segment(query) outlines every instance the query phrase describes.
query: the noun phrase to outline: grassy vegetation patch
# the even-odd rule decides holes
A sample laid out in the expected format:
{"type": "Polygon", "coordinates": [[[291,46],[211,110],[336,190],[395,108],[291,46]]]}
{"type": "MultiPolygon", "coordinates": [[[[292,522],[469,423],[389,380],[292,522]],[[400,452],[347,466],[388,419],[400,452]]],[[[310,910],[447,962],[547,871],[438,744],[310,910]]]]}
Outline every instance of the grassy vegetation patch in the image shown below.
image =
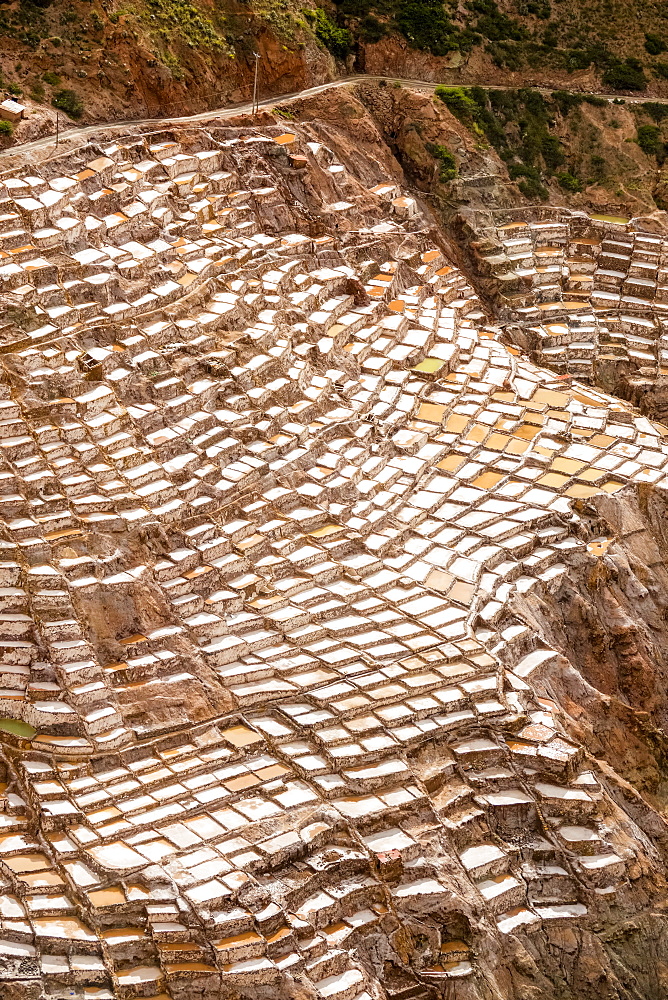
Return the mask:
{"type": "Polygon", "coordinates": [[[635,141],[645,154],[649,156],[655,156],[660,166],[664,164],[668,151],[668,104],[660,102],[645,102],[645,103],[633,105],[631,109],[636,119],[636,132],[635,141]]]}
{"type": "Polygon", "coordinates": [[[577,193],[581,191],[583,186],[581,181],[568,171],[556,173],[556,178],[561,188],[572,193],[577,193]]]}
{"type": "MultiPolygon", "coordinates": [[[[549,197],[547,184],[553,177],[563,189],[573,194],[582,191],[584,184],[573,164],[568,162],[567,152],[554,130],[558,118],[566,118],[583,103],[593,103],[587,96],[574,96],[557,91],[550,98],[532,89],[485,90],[481,88],[438,87],[435,94],[472,133],[490,144],[506,164],[510,178],[516,181],[519,189],[528,199],[542,201],[549,197]]],[[[595,99],[596,105],[607,104],[605,100],[595,99]]],[[[602,176],[599,164],[598,174],[602,176]]]]}
{"type": "MultiPolygon", "coordinates": [[[[441,0],[341,0],[337,4],[337,21],[350,30],[353,38],[371,42],[378,41],[389,32],[396,32],[403,36],[412,47],[439,56],[444,56],[454,51],[470,51],[474,45],[482,42],[482,36],[476,32],[473,23],[475,16],[469,12],[463,20],[441,0]]],[[[496,8],[494,0],[480,0],[496,8]]]]}
{"type": "MultiPolygon", "coordinates": [[[[643,90],[647,85],[646,67],[635,57],[620,58],[617,28],[622,16],[608,10],[608,0],[587,7],[586,16],[577,16],[559,0],[515,0],[511,8],[494,0],[464,0],[463,4],[448,0],[334,0],[334,10],[328,7],[328,19],[351,32],[355,41],[376,42],[389,32],[398,32],[415,48],[441,57],[457,51],[466,54],[476,46],[483,47],[497,66],[514,71],[534,69],[564,71],[573,73],[593,67],[604,77],[606,85],[614,89],[634,91],[643,90]]],[[[647,21],[647,34],[641,35],[648,55],[659,56],[668,49],[662,34],[650,30],[652,23],[647,21]]],[[[656,75],[661,75],[664,66],[668,77],[668,62],[647,67],[656,75]]]]}
{"type": "Polygon", "coordinates": [[[662,36],[651,32],[645,34],[645,41],[644,46],[647,52],[653,55],[658,55],[666,51],[666,45],[662,36]]]}
{"type": "Polygon", "coordinates": [[[310,10],[305,10],[304,14],[317,39],[330,51],[335,58],[344,60],[352,49],[353,39],[350,31],[336,24],[321,7],[310,10]]]}
{"type": "Polygon", "coordinates": [[[210,18],[205,15],[199,7],[187,0],[146,0],[146,6],[157,22],[159,31],[168,41],[181,40],[192,48],[202,47],[217,50],[226,48],[225,41],[210,18]]]}
{"type": "Polygon", "coordinates": [[[511,40],[520,41],[529,37],[529,31],[516,20],[502,13],[494,0],[471,0],[467,5],[471,12],[479,16],[473,29],[489,41],[496,42],[511,40]]]}
{"type": "Polygon", "coordinates": [[[33,3],[25,0],[16,6],[0,10],[0,35],[5,35],[22,43],[30,48],[35,49],[39,46],[42,39],[49,36],[50,30],[45,15],[45,7],[49,7],[49,3],[33,3]]]}
{"type": "Polygon", "coordinates": [[[658,124],[668,117],[668,104],[659,102],[652,102],[648,101],[638,105],[634,106],[634,110],[637,115],[648,115],[658,124]]]}
{"type": "Polygon", "coordinates": [[[454,156],[447,147],[441,144],[429,143],[426,146],[427,151],[439,162],[439,181],[444,183],[454,179],[457,173],[456,161],[454,156]]]}
{"type": "Polygon", "coordinates": [[[638,59],[630,58],[623,61],[619,60],[613,62],[603,73],[602,82],[613,89],[620,90],[641,91],[646,88],[647,82],[642,63],[638,59]]]}
{"type": "Polygon", "coordinates": [[[649,155],[656,155],[662,143],[661,138],[661,131],[659,127],[655,125],[644,124],[637,127],[636,141],[642,150],[649,155]]]}
{"type": "Polygon", "coordinates": [[[54,94],[52,100],[52,105],[56,108],[64,111],[70,118],[77,119],[82,116],[84,109],[84,105],[82,99],[75,91],[68,89],[61,89],[54,94]]]}

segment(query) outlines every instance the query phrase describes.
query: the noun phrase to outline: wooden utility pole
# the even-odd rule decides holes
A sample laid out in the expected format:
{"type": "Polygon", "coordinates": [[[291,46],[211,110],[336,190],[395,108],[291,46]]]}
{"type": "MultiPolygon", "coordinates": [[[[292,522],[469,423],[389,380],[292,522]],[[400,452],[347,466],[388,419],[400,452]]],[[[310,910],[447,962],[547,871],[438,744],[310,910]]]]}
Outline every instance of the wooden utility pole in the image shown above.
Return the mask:
{"type": "Polygon", "coordinates": [[[58,111],[56,111],[56,146],[58,145],[59,141],[59,120],[58,111]]]}
{"type": "Polygon", "coordinates": [[[255,63],[252,108],[252,115],[256,114],[258,109],[257,102],[257,93],[258,71],[260,56],[257,52],[254,52],[255,63]]]}

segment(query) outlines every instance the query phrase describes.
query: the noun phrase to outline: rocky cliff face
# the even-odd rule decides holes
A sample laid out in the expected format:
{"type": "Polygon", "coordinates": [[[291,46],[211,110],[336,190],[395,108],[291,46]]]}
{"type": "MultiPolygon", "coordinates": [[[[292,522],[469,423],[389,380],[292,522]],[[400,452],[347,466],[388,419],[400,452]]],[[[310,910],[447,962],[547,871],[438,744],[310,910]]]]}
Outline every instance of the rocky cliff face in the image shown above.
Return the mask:
{"type": "Polygon", "coordinates": [[[124,5],[96,4],[86,1],[65,10],[59,3],[35,5],[29,2],[3,7],[0,24],[3,47],[0,69],[7,95],[18,93],[28,108],[27,120],[16,130],[15,141],[25,141],[54,132],[56,108],[60,107],[63,124],[186,115],[251,99],[255,65],[254,52],[259,54],[259,93],[263,96],[288,93],[330,80],[344,69],[316,39],[305,21],[290,10],[261,12],[243,3],[189,4],[175,0],[124,5]]]}

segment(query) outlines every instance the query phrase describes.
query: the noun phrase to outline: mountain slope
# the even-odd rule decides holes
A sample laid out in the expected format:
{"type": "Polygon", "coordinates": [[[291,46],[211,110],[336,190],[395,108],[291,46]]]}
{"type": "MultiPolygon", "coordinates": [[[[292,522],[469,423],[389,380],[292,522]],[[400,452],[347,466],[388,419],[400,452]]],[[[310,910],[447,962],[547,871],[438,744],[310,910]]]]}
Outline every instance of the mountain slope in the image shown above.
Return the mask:
{"type": "Polygon", "coordinates": [[[668,95],[668,13],[664,7],[640,0],[632,6],[607,0],[595,0],[585,5],[563,0],[479,0],[451,4],[436,0],[346,0],[313,9],[293,0],[76,0],[67,4],[60,0],[24,0],[0,5],[0,65],[5,91],[28,101],[30,128],[22,126],[21,137],[53,131],[54,105],[71,118],[94,121],[158,114],[186,114],[250,96],[256,52],[260,53],[259,90],[264,95],[285,93],[353,70],[448,82],[482,82],[520,86],[533,83],[577,89],[643,90],[668,95]]]}

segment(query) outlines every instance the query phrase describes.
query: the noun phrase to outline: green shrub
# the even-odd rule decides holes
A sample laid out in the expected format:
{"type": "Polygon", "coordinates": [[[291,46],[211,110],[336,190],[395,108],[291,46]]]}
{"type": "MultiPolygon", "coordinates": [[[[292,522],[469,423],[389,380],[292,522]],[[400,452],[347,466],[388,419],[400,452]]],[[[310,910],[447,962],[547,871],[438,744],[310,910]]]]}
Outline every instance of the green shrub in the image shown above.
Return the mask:
{"type": "Polygon", "coordinates": [[[645,124],[637,127],[636,142],[645,153],[649,155],[657,155],[660,151],[662,147],[660,128],[656,125],[651,125],[645,124]]]}
{"type": "Polygon", "coordinates": [[[353,37],[347,29],[341,28],[333,22],[322,8],[317,8],[313,10],[305,10],[304,13],[316,37],[331,53],[336,58],[345,59],[352,49],[353,43],[353,37]]]}
{"type": "Polygon", "coordinates": [[[668,63],[664,62],[657,62],[653,67],[654,73],[661,78],[668,79],[668,63]]]}
{"type": "Polygon", "coordinates": [[[565,117],[575,108],[580,106],[584,99],[583,95],[575,94],[560,90],[552,92],[551,97],[557,106],[562,116],[565,117]]]}
{"type": "Polygon", "coordinates": [[[606,158],[600,155],[596,154],[590,157],[590,161],[592,177],[594,181],[600,181],[605,177],[606,171],[606,158]]]}
{"type": "Polygon", "coordinates": [[[639,60],[632,58],[614,63],[603,73],[602,82],[606,85],[618,90],[643,91],[646,87],[647,81],[643,71],[643,67],[639,60]]]}
{"type": "Polygon", "coordinates": [[[642,115],[643,112],[649,114],[652,119],[658,124],[666,118],[668,117],[668,104],[657,102],[652,102],[648,101],[638,106],[635,110],[642,115]]]}
{"type": "Polygon", "coordinates": [[[526,37],[526,31],[515,21],[502,14],[498,13],[494,15],[486,14],[479,18],[475,26],[477,31],[486,38],[491,41],[497,41],[512,40],[519,41],[526,37]]]}
{"type": "Polygon", "coordinates": [[[558,138],[544,131],[540,136],[539,143],[540,153],[546,166],[550,170],[554,170],[559,166],[565,162],[565,156],[561,144],[558,138]]]}
{"type": "Polygon", "coordinates": [[[61,78],[55,73],[51,71],[48,71],[43,74],[42,78],[44,82],[52,86],[58,86],[61,82],[61,78]]]}
{"type": "Polygon", "coordinates": [[[577,193],[582,191],[582,185],[579,179],[569,172],[562,172],[555,175],[560,186],[565,190],[572,193],[577,193]]]}
{"type": "Polygon", "coordinates": [[[592,63],[591,56],[587,50],[575,49],[569,49],[564,52],[563,59],[565,68],[570,72],[589,68],[592,63]]]}
{"type": "Polygon", "coordinates": [[[542,39],[543,45],[547,46],[551,48],[557,48],[559,40],[557,26],[555,22],[550,22],[546,27],[543,33],[542,39]]]}
{"type": "Polygon", "coordinates": [[[351,18],[360,19],[367,15],[378,6],[376,0],[337,0],[337,7],[341,15],[346,18],[351,18]]]}
{"type": "Polygon", "coordinates": [[[491,42],[487,47],[487,51],[490,55],[494,64],[500,68],[512,71],[520,70],[524,65],[524,61],[525,51],[521,46],[513,42],[501,41],[497,42],[491,42]]]}
{"type": "Polygon", "coordinates": [[[666,45],[662,37],[654,33],[645,33],[645,41],[644,46],[647,52],[653,55],[658,55],[666,50],[666,45]]]}
{"type": "Polygon", "coordinates": [[[0,119],[0,137],[12,137],[14,129],[11,122],[0,119]]]}
{"type": "Polygon", "coordinates": [[[375,17],[368,13],[360,22],[358,28],[359,35],[362,40],[371,43],[375,43],[381,40],[387,32],[387,27],[375,17]]]}
{"type": "Polygon", "coordinates": [[[68,89],[61,89],[55,93],[52,99],[52,105],[58,109],[63,110],[70,118],[77,119],[82,116],[84,109],[83,101],[77,93],[68,89]]]}
{"type": "Polygon", "coordinates": [[[7,86],[7,90],[14,96],[21,96],[23,92],[21,87],[15,82],[10,82],[7,86]]]}
{"type": "Polygon", "coordinates": [[[551,6],[549,0],[522,0],[517,4],[518,12],[521,16],[531,15],[547,21],[551,14],[551,6]]]}
{"type": "Polygon", "coordinates": [[[603,44],[599,43],[586,44],[578,41],[573,48],[564,50],[561,54],[562,66],[570,72],[587,68],[593,64],[600,69],[607,68],[611,62],[610,54],[603,44]]]}
{"type": "Polygon", "coordinates": [[[518,188],[525,197],[532,200],[537,199],[541,201],[546,201],[549,196],[548,190],[537,180],[532,178],[518,182],[518,188]]]}
{"type": "Polygon", "coordinates": [[[502,91],[492,91],[488,92],[479,87],[463,88],[439,86],[435,90],[435,95],[447,106],[451,113],[476,134],[485,136],[498,150],[503,148],[506,140],[504,131],[498,119],[493,112],[494,108],[494,102],[501,100],[502,91]],[[492,103],[491,111],[488,102],[492,103]]]}
{"type": "Polygon", "coordinates": [[[415,48],[428,51],[435,55],[444,55],[459,49],[464,51],[470,49],[475,42],[476,36],[469,30],[462,31],[455,26],[447,14],[442,0],[398,0],[394,18],[394,26],[415,48]]]}
{"type": "Polygon", "coordinates": [[[446,146],[440,144],[428,143],[426,147],[429,153],[440,163],[439,180],[443,183],[447,182],[455,178],[457,172],[456,161],[453,155],[446,146]]]}
{"type": "Polygon", "coordinates": [[[504,14],[499,10],[495,0],[472,0],[468,4],[469,8],[480,15],[474,29],[490,41],[495,42],[510,40],[520,41],[528,37],[528,32],[520,23],[504,14]]]}
{"type": "Polygon", "coordinates": [[[35,81],[31,86],[29,93],[31,99],[37,102],[43,102],[45,97],[45,89],[43,85],[40,81],[35,81]]]}
{"type": "Polygon", "coordinates": [[[455,117],[464,122],[475,121],[477,116],[478,106],[467,91],[463,88],[439,86],[435,87],[435,94],[448,108],[455,117]]]}
{"type": "Polygon", "coordinates": [[[551,95],[552,100],[556,103],[561,114],[565,117],[573,108],[578,107],[584,103],[596,107],[605,107],[608,103],[607,99],[585,94],[577,94],[564,91],[554,91],[551,95]]]}
{"type": "Polygon", "coordinates": [[[523,163],[510,163],[508,166],[508,172],[511,180],[515,180],[521,177],[533,182],[540,182],[540,173],[538,169],[523,163]]]}

